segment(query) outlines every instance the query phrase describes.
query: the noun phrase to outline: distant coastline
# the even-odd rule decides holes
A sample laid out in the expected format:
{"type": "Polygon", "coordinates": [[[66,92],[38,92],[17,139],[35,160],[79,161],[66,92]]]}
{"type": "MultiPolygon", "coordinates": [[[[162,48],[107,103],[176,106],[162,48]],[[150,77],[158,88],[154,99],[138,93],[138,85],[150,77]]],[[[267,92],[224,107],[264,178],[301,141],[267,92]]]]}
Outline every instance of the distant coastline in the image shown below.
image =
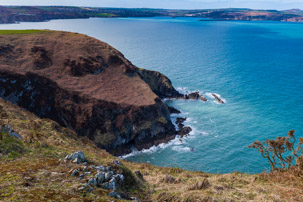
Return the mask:
{"type": "Polygon", "coordinates": [[[190,17],[205,18],[198,21],[274,21],[297,22],[303,22],[303,10],[295,9],[280,11],[276,10],[264,10],[242,9],[235,8],[223,9],[209,9],[189,10],[167,9],[132,8],[104,8],[80,7],[58,6],[0,6],[0,24],[9,24],[23,22],[42,22],[57,19],[83,19],[93,17],[104,18],[127,17],[190,17]]]}

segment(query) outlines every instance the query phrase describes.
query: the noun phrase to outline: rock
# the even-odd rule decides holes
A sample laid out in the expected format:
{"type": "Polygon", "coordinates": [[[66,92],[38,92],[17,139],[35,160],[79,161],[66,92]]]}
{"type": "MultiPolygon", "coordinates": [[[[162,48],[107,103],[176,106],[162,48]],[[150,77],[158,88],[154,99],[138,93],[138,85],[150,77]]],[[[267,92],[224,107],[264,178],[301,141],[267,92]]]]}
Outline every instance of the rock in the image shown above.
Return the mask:
{"type": "Polygon", "coordinates": [[[200,96],[200,100],[204,101],[205,103],[207,100],[207,99],[201,95],[200,96]]]}
{"type": "Polygon", "coordinates": [[[81,180],[84,178],[85,174],[80,174],[79,177],[80,181],[81,180]]]}
{"type": "Polygon", "coordinates": [[[198,100],[207,101],[207,99],[197,91],[195,92],[191,92],[193,93],[186,94],[182,97],[178,98],[180,99],[182,99],[189,100],[187,99],[198,100]]]}
{"type": "Polygon", "coordinates": [[[106,169],[102,164],[101,166],[97,166],[95,167],[94,165],[93,169],[105,172],[106,170],[106,169]]]}
{"type": "Polygon", "coordinates": [[[131,200],[134,200],[136,202],[141,202],[136,198],[138,197],[131,197],[131,200]]]}
{"type": "Polygon", "coordinates": [[[78,171],[80,170],[77,169],[73,170],[73,171],[71,175],[71,176],[75,176],[80,172],[78,171]]]}
{"type": "Polygon", "coordinates": [[[179,130],[178,132],[177,130],[177,134],[181,137],[188,135],[192,130],[190,127],[186,126],[187,127],[184,127],[180,129],[179,130]]]}
{"type": "Polygon", "coordinates": [[[224,102],[221,98],[220,100],[220,97],[213,93],[212,95],[219,103],[224,104],[224,102]]]}
{"type": "Polygon", "coordinates": [[[85,187],[81,187],[77,189],[80,191],[82,191],[87,188],[85,187]]]}
{"type": "Polygon", "coordinates": [[[187,118],[178,117],[175,122],[177,125],[182,124],[184,123],[182,122],[185,122],[187,118]]]}
{"type": "Polygon", "coordinates": [[[112,163],[116,165],[122,165],[121,161],[117,160],[113,160],[112,163]]]}
{"type": "Polygon", "coordinates": [[[121,195],[117,192],[114,191],[108,194],[110,195],[108,196],[119,199],[120,201],[122,199],[121,195]]]}
{"type": "Polygon", "coordinates": [[[200,97],[200,95],[198,91],[197,92],[193,92],[189,94],[188,95],[188,99],[198,100],[200,97]]]}
{"type": "Polygon", "coordinates": [[[66,156],[65,159],[65,160],[69,160],[73,162],[74,163],[79,163],[86,162],[86,159],[83,152],[82,151],[78,151],[76,152],[66,156]]]}
{"type": "Polygon", "coordinates": [[[173,107],[169,106],[168,107],[170,114],[180,114],[181,112],[181,111],[173,107]]]}
{"type": "Polygon", "coordinates": [[[88,172],[88,168],[89,167],[85,166],[81,169],[83,169],[83,171],[88,172]]]}
{"type": "Polygon", "coordinates": [[[83,174],[88,175],[92,174],[90,173],[92,172],[86,172],[83,174]]]}
{"type": "Polygon", "coordinates": [[[94,178],[90,178],[88,182],[87,183],[88,185],[92,185],[97,186],[97,180],[94,178]]]}
{"type": "Polygon", "coordinates": [[[111,171],[111,167],[109,166],[107,166],[106,169],[106,171],[109,171],[107,172],[111,171]]]}
{"type": "Polygon", "coordinates": [[[120,184],[124,181],[125,178],[123,174],[119,174],[115,175],[115,177],[118,181],[120,184]]]}
{"type": "Polygon", "coordinates": [[[105,189],[113,189],[113,184],[109,182],[106,182],[102,184],[101,187],[105,189]]]}
{"type": "Polygon", "coordinates": [[[103,183],[105,179],[105,176],[104,172],[98,172],[95,176],[96,182],[97,180],[97,185],[99,185],[103,183]]]}
{"type": "Polygon", "coordinates": [[[137,171],[135,171],[136,176],[141,179],[144,180],[144,178],[142,174],[138,169],[137,171]]]}
{"type": "Polygon", "coordinates": [[[209,188],[211,186],[208,180],[206,179],[202,180],[204,181],[199,181],[197,182],[193,185],[188,188],[188,190],[200,190],[209,188]]]}
{"type": "Polygon", "coordinates": [[[109,183],[113,184],[110,186],[112,186],[114,191],[118,188],[117,185],[117,181],[116,177],[113,177],[110,181],[109,183]]]}
{"type": "Polygon", "coordinates": [[[105,181],[109,181],[114,174],[114,172],[112,171],[108,171],[110,172],[106,172],[105,175],[105,181]]]}

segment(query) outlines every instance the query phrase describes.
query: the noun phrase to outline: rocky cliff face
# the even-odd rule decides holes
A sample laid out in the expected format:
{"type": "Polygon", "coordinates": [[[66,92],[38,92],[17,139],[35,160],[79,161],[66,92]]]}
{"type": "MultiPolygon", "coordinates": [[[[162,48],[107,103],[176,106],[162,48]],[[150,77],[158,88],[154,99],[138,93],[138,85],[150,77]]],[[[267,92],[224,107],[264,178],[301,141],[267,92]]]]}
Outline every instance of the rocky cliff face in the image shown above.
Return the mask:
{"type": "Polygon", "coordinates": [[[169,78],[159,72],[155,71],[152,71],[144,69],[138,69],[138,71],[137,71],[142,79],[150,86],[154,93],[158,95],[161,98],[182,98],[184,95],[175,90],[169,78]]]}
{"type": "Polygon", "coordinates": [[[171,122],[169,110],[166,104],[159,98],[180,96],[172,86],[168,78],[159,73],[145,70],[140,70],[124,58],[122,54],[107,44],[87,36],[71,33],[50,31],[32,34],[12,35],[0,35],[0,97],[18,105],[44,118],[49,118],[75,131],[81,136],[86,136],[95,142],[98,146],[118,155],[130,152],[133,146],[139,150],[173,139],[175,135],[175,128],[171,122]]]}

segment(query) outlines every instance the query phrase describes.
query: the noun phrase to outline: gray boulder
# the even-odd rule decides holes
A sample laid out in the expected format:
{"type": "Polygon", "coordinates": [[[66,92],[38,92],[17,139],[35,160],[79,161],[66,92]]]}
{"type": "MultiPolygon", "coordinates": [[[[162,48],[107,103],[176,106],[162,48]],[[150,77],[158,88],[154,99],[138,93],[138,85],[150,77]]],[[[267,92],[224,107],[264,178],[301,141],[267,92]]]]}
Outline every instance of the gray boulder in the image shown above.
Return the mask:
{"type": "Polygon", "coordinates": [[[103,183],[105,179],[105,173],[103,172],[98,172],[95,176],[96,182],[97,180],[97,185],[99,185],[103,183]]]}
{"type": "Polygon", "coordinates": [[[85,162],[87,161],[83,152],[82,151],[78,151],[76,152],[66,156],[65,159],[66,160],[72,161],[74,163],[80,163],[85,162]]]}
{"type": "Polygon", "coordinates": [[[110,182],[106,182],[102,184],[101,187],[105,189],[113,189],[113,184],[110,182]]]}
{"type": "Polygon", "coordinates": [[[117,192],[114,191],[110,193],[109,196],[115,198],[119,199],[120,201],[122,199],[121,195],[117,192]]]}
{"type": "Polygon", "coordinates": [[[108,171],[110,172],[106,172],[105,175],[105,181],[109,181],[114,174],[114,172],[112,171],[108,171]]]}
{"type": "Polygon", "coordinates": [[[97,186],[97,180],[94,178],[93,178],[89,179],[89,181],[87,183],[87,184],[97,186]]]}

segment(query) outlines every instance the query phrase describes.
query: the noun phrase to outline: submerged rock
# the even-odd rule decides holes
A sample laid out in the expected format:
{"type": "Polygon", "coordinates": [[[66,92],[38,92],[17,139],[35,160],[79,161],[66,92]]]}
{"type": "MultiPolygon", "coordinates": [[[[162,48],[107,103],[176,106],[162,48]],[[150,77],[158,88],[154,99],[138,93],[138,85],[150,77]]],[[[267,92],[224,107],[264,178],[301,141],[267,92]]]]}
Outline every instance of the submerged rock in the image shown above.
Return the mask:
{"type": "Polygon", "coordinates": [[[219,103],[224,104],[224,102],[220,97],[213,93],[212,95],[219,103]]]}

